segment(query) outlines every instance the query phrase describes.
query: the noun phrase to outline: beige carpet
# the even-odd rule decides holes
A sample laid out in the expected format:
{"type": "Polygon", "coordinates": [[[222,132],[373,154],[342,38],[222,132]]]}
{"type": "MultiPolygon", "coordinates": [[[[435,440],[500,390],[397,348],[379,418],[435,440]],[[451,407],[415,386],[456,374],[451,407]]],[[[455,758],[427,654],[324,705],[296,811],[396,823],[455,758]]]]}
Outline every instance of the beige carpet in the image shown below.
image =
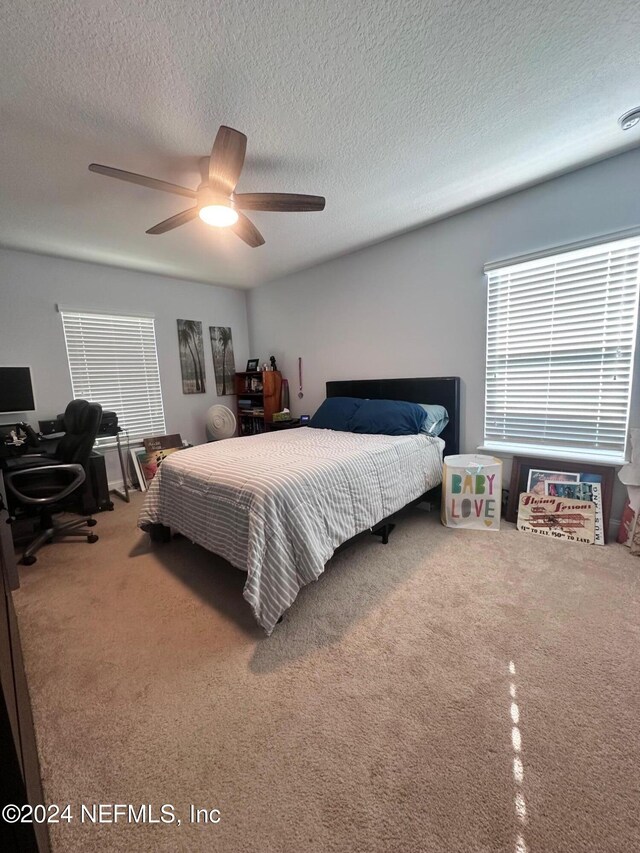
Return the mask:
{"type": "Polygon", "coordinates": [[[420,510],[407,511],[387,547],[370,535],[335,557],[321,581],[306,589],[269,640],[256,627],[241,595],[243,575],[184,539],[155,547],[134,527],[139,494],[131,506],[98,516],[99,544],[72,543],[45,547],[34,567],[22,569],[22,587],[15,595],[31,689],[46,794],[50,802],[71,803],[75,821],[51,827],[55,851],[215,851],[222,853],[305,853],[309,851],[384,853],[521,851],[619,853],[640,850],[640,686],[640,562],[620,546],[588,547],[528,537],[507,524],[500,534],[451,531],[420,510]],[[173,804],[182,825],[80,824],[81,803],[151,804],[156,819],[163,804],[173,804]],[[220,823],[207,826],[189,824],[188,804],[220,810],[220,823]]]}

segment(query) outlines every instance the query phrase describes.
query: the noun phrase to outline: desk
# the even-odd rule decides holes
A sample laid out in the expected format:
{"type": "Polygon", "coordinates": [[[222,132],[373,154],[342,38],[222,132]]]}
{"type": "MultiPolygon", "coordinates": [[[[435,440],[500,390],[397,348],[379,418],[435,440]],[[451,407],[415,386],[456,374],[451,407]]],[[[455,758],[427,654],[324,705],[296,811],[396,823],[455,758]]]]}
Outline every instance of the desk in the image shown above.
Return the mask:
{"type": "MultiPolygon", "coordinates": [[[[10,532],[8,536],[9,546],[5,548],[5,531],[10,531],[6,521],[6,510],[1,510],[0,515],[0,626],[0,742],[2,746],[2,787],[3,801],[14,803],[22,808],[28,801],[32,807],[44,802],[28,687],[23,663],[18,625],[11,592],[16,587],[9,582],[10,567],[5,560],[8,554],[15,568],[10,532]]],[[[5,850],[38,851],[46,853],[50,850],[46,825],[35,821],[31,824],[4,825],[0,829],[0,842],[5,850]]]]}
{"type": "Polygon", "coordinates": [[[281,430],[297,428],[301,426],[299,417],[287,420],[279,421],[270,421],[266,423],[266,428],[267,432],[281,430]]]}
{"type": "Polygon", "coordinates": [[[19,579],[12,534],[8,519],[7,503],[3,472],[3,468],[0,465],[0,563],[4,568],[5,575],[8,586],[11,591],[19,588],[19,579]]]}
{"type": "Polygon", "coordinates": [[[23,446],[6,445],[2,440],[0,444],[0,561],[3,565],[7,583],[10,590],[19,588],[19,579],[13,539],[10,525],[8,523],[9,516],[6,489],[4,481],[4,473],[10,460],[19,459],[21,455],[25,455],[30,448],[23,446]]]}
{"type": "MultiPolygon", "coordinates": [[[[19,588],[19,577],[11,528],[8,522],[8,506],[6,490],[4,479],[4,471],[7,470],[13,460],[18,462],[32,454],[39,464],[46,464],[47,454],[36,454],[36,448],[26,445],[14,446],[0,441],[0,556],[3,563],[6,578],[10,591],[19,588]]],[[[42,440],[42,446],[44,451],[47,441],[52,441],[45,450],[52,452],[56,446],[53,442],[57,442],[64,434],[56,434],[51,436],[47,436],[42,440]]]]}

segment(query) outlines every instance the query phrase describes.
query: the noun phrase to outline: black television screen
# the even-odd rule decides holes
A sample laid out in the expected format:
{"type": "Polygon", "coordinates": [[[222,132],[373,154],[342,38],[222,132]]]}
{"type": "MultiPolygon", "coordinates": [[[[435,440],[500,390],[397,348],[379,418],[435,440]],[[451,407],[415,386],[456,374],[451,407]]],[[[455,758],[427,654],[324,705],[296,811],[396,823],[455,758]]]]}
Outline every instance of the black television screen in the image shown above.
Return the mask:
{"type": "Polygon", "coordinates": [[[34,411],[35,407],[30,367],[0,367],[0,413],[17,413],[34,411]]]}

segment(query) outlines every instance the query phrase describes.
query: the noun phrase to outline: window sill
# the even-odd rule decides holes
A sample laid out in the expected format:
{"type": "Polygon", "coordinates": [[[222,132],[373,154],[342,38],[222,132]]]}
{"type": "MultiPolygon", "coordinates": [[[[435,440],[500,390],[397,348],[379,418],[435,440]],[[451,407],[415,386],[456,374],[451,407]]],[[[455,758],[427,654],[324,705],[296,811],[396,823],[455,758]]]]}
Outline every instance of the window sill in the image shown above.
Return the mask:
{"type": "Polygon", "coordinates": [[[94,445],[93,450],[95,452],[101,452],[106,451],[117,450],[117,444],[115,440],[113,442],[97,444],[94,445]]]}
{"type": "Polygon", "coordinates": [[[486,444],[477,448],[479,452],[487,453],[498,456],[530,456],[555,460],[576,461],[607,466],[620,467],[629,461],[622,456],[600,455],[586,451],[573,451],[562,449],[553,449],[542,446],[534,446],[499,444],[486,444]]]}

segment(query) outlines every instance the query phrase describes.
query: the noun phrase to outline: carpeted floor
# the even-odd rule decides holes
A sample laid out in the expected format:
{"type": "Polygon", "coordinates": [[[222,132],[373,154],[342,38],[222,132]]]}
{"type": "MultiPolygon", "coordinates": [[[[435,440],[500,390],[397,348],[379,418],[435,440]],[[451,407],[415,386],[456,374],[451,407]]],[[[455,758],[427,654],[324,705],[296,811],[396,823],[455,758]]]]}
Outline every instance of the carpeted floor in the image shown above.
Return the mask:
{"type": "Polygon", "coordinates": [[[22,569],[22,587],[15,595],[34,710],[47,800],[71,804],[73,821],[50,827],[55,851],[217,851],[221,853],[390,853],[522,851],[620,853],[640,850],[640,678],[640,562],[620,546],[588,547],[534,538],[505,525],[499,534],[451,531],[421,510],[407,510],[387,547],[370,535],[335,557],[319,582],[306,589],[269,640],[255,625],[241,594],[243,574],[183,539],[155,547],[134,526],[140,495],[98,518],[99,544],[73,543],[45,547],[34,567],[22,569]],[[182,824],[80,823],[80,803],[150,804],[157,820],[162,804],[172,804],[182,824]],[[218,825],[189,822],[189,805],[221,811],[218,825]]]}

